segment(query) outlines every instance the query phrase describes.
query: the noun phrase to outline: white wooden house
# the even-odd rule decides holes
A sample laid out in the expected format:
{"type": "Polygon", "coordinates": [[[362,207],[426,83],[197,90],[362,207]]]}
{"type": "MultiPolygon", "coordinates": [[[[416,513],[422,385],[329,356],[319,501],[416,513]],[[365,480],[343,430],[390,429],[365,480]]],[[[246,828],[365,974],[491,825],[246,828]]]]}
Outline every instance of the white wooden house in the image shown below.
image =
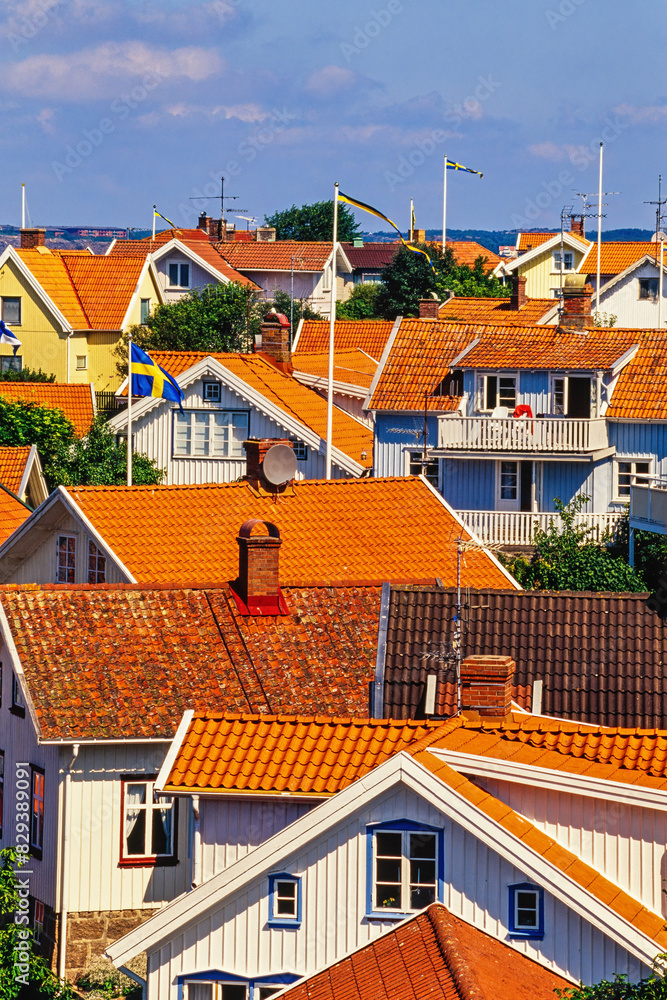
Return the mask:
{"type": "MultiPolygon", "coordinates": [[[[667,323],[667,283],[665,279],[665,264],[667,264],[667,253],[663,267],[662,291],[660,287],[659,247],[657,253],[647,254],[601,284],[599,311],[607,318],[614,317],[615,325],[628,328],[664,330],[667,323]]],[[[595,285],[595,275],[590,282],[595,285]]]]}

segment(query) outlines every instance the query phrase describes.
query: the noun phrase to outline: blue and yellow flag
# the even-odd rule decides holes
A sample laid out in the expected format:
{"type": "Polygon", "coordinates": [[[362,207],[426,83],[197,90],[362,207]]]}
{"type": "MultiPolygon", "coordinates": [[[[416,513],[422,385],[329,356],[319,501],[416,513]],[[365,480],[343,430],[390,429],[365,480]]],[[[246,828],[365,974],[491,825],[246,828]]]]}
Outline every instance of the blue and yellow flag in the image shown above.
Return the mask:
{"type": "Polygon", "coordinates": [[[182,402],[184,397],[179,385],[173,377],[151,359],[149,355],[132,343],[131,348],[131,380],[132,396],[147,396],[168,399],[178,403],[181,413],[183,412],[182,402]]]}
{"type": "Polygon", "coordinates": [[[433,263],[428,253],[406,241],[395,223],[382,213],[370,206],[358,200],[352,198],[340,192],[338,194],[338,200],[346,203],[361,210],[374,215],[388,223],[392,228],[396,230],[401,241],[405,247],[414,253],[426,257],[433,271],[436,272],[433,263]]]}
{"type": "Polygon", "coordinates": [[[446,168],[448,169],[457,170],[480,176],[481,179],[484,175],[480,172],[464,166],[456,162],[452,161],[446,160],[446,168]]]}
{"type": "Polygon", "coordinates": [[[177,228],[173,222],[164,216],[155,209],[154,210],[154,216],[162,219],[169,224],[172,229],[176,231],[181,232],[181,230],[177,228]]]}

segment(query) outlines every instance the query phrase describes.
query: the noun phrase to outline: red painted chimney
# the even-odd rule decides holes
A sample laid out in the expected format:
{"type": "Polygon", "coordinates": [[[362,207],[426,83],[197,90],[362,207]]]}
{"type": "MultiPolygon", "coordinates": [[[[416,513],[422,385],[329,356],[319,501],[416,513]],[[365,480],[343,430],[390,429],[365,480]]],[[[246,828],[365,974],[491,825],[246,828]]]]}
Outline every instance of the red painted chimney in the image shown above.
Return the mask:
{"type": "Polygon", "coordinates": [[[570,218],[570,232],[585,238],[584,220],[584,216],[576,216],[572,215],[570,218]]]}
{"type": "Polygon", "coordinates": [[[287,374],[292,374],[293,368],[291,361],[291,340],[289,319],[281,313],[271,310],[266,316],[261,326],[261,344],[255,349],[266,356],[275,367],[287,374]]]}
{"type": "Polygon", "coordinates": [[[510,299],[510,308],[514,311],[518,311],[524,307],[527,301],[526,290],[526,283],[527,279],[524,275],[512,274],[512,289],[510,299]]]}
{"type": "Polygon", "coordinates": [[[439,319],[439,309],[441,304],[438,300],[432,299],[423,299],[419,301],[419,319],[439,319]]]}
{"type": "Polygon", "coordinates": [[[461,665],[461,709],[478,713],[481,716],[503,717],[511,713],[511,694],[515,663],[510,656],[481,655],[466,658],[461,665]]]}
{"type": "Polygon", "coordinates": [[[237,540],[239,547],[239,575],[232,585],[232,590],[239,612],[244,615],[284,615],[289,613],[281,592],[279,582],[279,551],[282,544],[278,528],[272,523],[252,518],[242,525],[237,540]],[[266,530],[266,534],[254,535],[253,530],[260,525],[266,530]]]}
{"type": "Polygon", "coordinates": [[[29,229],[20,229],[20,249],[34,249],[40,246],[45,246],[45,229],[35,228],[29,229]]]}

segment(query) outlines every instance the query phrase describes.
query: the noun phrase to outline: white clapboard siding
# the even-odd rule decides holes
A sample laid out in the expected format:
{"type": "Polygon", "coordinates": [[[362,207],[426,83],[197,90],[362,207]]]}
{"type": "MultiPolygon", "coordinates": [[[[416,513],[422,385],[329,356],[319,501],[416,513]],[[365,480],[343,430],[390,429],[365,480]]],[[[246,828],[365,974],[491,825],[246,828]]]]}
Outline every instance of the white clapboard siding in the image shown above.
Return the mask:
{"type": "Polygon", "coordinates": [[[538,786],[487,778],[476,778],[490,793],[510,806],[652,911],[667,916],[667,903],[664,891],[666,873],[664,869],[667,840],[667,812],[544,789],[538,786]]]}
{"type": "MultiPolygon", "coordinates": [[[[608,291],[602,284],[600,298],[600,312],[617,316],[616,326],[623,328],[649,329],[658,327],[658,299],[639,299],[639,277],[657,277],[658,271],[655,263],[645,263],[623,279],[617,282],[608,291]]],[[[667,295],[667,282],[663,277],[663,296],[662,317],[664,329],[665,309],[664,295],[667,295]]],[[[665,252],[665,263],[667,263],[667,252],[665,252]]],[[[659,247],[657,251],[659,258],[659,247]]]]}
{"type": "MultiPolygon", "coordinates": [[[[181,252],[175,251],[162,257],[156,263],[159,283],[166,300],[169,303],[177,301],[187,294],[190,289],[201,289],[207,286],[218,283],[212,273],[195,262],[192,258],[181,252]],[[184,263],[190,266],[190,288],[173,288],[170,284],[168,278],[168,263],[184,263]]],[[[219,283],[226,283],[221,273],[219,283]]],[[[152,302],[153,307],[157,304],[152,302]]]]}
{"type": "MultiPolygon", "coordinates": [[[[509,884],[524,881],[526,875],[414,793],[403,788],[381,795],[371,804],[332,828],[320,841],[313,841],[286,858],[282,867],[302,877],[303,919],[300,928],[287,930],[268,926],[268,875],[262,875],[225,900],[198,922],[184,925],[183,931],[149,955],[149,1000],[177,1000],[178,977],[215,969],[250,979],[288,971],[304,976],[378,937],[394,924],[366,919],[366,823],[406,818],[444,828],[444,904],[455,914],[504,941],[507,937],[509,884]]],[[[541,941],[508,942],[520,952],[547,963],[556,972],[589,982],[612,977],[617,971],[635,977],[646,973],[638,961],[562,903],[545,893],[545,938],[541,941]]]]}
{"type": "Polygon", "coordinates": [[[189,802],[186,798],[178,803],[178,820],[177,839],[179,864],[171,866],[120,868],[119,864],[122,830],[121,801],[121,776],[125,774],[158,774],[169,744],[132,744],[82,745],[72,773],[68,810],[70,829],[68,873],[68,909],[73,912],[155,908],[179,895],[190,885],[191,868],[188,853],[188,818],[189,802]]]}

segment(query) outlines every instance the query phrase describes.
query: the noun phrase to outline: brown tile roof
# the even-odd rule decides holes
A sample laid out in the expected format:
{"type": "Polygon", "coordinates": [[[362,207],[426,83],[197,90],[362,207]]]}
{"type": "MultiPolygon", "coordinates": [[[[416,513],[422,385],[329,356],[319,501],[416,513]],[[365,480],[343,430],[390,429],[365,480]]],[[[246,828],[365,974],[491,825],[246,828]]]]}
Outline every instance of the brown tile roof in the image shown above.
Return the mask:
{"type": "Polygon", "coordinates": [[[94,416],[93,400],[90,385],[84,384],[7,382],[0,382],[0,396],[10,403],[23,402],[61,410],[74,426],[76,435],[81,438],[88,432],[94,416]]]}
{"type": "Polygon", "coordinates": [[[333,243],[328,242],[275,241],[277,242],[225,242],[216,244],[217,249],[225,260],[237,270],[245,271],[249,270],[254,271],[276,270],[290,272],[292,268],[292,256],[294,272],[302,271],[317,272],[322,271],[332,252],[333,243]]]}
{"type": "MultiPolygon", "coordinates": [[[[280,371],[260,354],[173,352],[151,351],[151,358],[173,376],[177,377],[198,362],[207,357],[212,357],[281,410],[297,420],[326,440],[327,417],[327,404],[325,399],[290,376],[280,371]]],[[[371,469],[373,462],[373,431],[337,406],[333,409],[333,445],[360,465],[371,469]]]]}
{"type": "MultiPolygon", "coordinates": [[[[377,362],[359,349],[348,351],[334,351],[334,381],[360,387],[369,388],[378,366],[377,362]]],[[[328,353],[300,353],[293,357],[295,372],[303,372],[324,380],[328,379],[328,353]]]]}
{"type": "Polygon", "coordinates": [[[31,449],[30,445],[22,447],[0,447],[0,483],[17,495],[23,478],[31,449]]]}
{"type": "Polygon", "coordinates": [[[502,258],[475,241],[471,240],[446,240],[446,246],[452,249],[457,264],[473,267],[478,257],[482,256],[487,264],[487,270],[493,269],[501,262],[502,258]]]}
{"type": "MultiPolygon", "coordinates": [[[[651,241],[625,241],[623,242],[603,242],[601,246],[600,269],[601,275],[614,275],[620,273],[647,254],[659,261],[659,244],[651,241]]],[[[578,269],[579,273],[595,275],[597,271],[597,246],[595,243],[590,249],[578,269]]]]}
{"type": "Polygon", "coordinates": [[[13,492],[7,492],[7,489],[0,488],[0,546],[30,515],[30,510],[15,496],[13,492]]]}
{"type": "Polygon", "coordinates": [[[664,917],[652,912],[555,840],[535,827],[516,812],[426,750],[414,752],[408,749],[418,761],[447,786],[456,792],[572,880],[653,941],[663,950],[667,947],[667,930],[664,917]]]}
{"type": "Polygon", "coordinates": [[[442,726],[439,722],[400,722],[328,717],[237,715],[207,712],[193,716],[163,787],[167,790],[219,792],[278,793],[308,794],[321,797],[333,795],[394,755],[442,726]]]}
{"type": "MultiPolygon", "coordinates": [[[[432,581],[439,577],[452,586],[456,579],[456,537],[470,537],[435,494],[417,477],[297,481],[279,495],[254,490],[248,483],[145,487],[79,487],[67,492],[139,583],[162,583],[224,581],[235,579],[238,571],[238,547],[236,539],[240,526],[250,518],[263,518],[278,526],[281,534],[280,577],[284,586],[373,585],[385,582],[432,581]]],[[[475,549],[466,555],[468,585],[508,587],[507,577],[485,551],[475,549]]]]}
{"type": "Polygon", "coordinates": [[[497,324],[503,326],[534,326],[548,313],[558,308],[555,299],[528,299],[520,310],[513,309],[509,298],[459,297],[455,296],[441,306],[439,312],[439,319],[444,321],[466,323],[497,324]]]}
{"type": "Polygon", "coordinates": [[[551,326],[517,327],[498,326],[478,327],[476,333],[481,342],[467,354],[461,363],[464,368],[519,369],[608,369],[642,338],[638,330],[612,329],[592,329],[583,334],[567,332],[551,326]]]}
{"type": "Polygon", "coordinates": [[[51,587],[2,587],[0,597],[22,663],[43,739],[172,738],[185,709],[264,713],[328,714],[362,717],[368,712],[368,685],[374,674],[380,598],[379,588],[293,588],[284,590],[289,615],[278,617],[242,617],[228,587],[209,589],[143,589],[129,586],[51,587]]]}
{"type": "MultiPolygon", "coordinates": [[[[336,351],[360,350],[379,362],[394,325],[393,321],[377,320],[337,320],[335,324],[334,345],[336,351]]],[[[302,353],[321,353],[328,352],[329,342],[329,321],[305,320],[302,325],[293,360],[295,366],[297,357],[302,353]]]]}
{"type": "Polygon", "coordinates": [[[341,246],[353,269],[360,270],[384,269],[394,258],[400,247],[400,243],[365,243],[363,247],[354,247],[353,243],[342,242],[341,246]]]}
{"type": "MultiPolygon", "coordinates": [[[[463,622],[463,655],[488,654],[510,655],[516,662],[513,697],[526,709],[531,709],[533,681],[543,681],[542,713],[596,725],[667,729],[667,625],[646,606],[646,595],[482,590],[470,590],[463,622]]],[[[438,711],[451,715],[455,710],[454,678],[447,655],[451,652],[456,592],[430,587],[392,587],[387,634],[384,695],[386,716],[396,718],[415,717],[424,692],[426,673],[438,673],[438,711]]],[[[464,568],[463,585],[468,586],[464,568]]]]}
{"type": "Polygon", "coordinates": [[[441,904],[437,903],[388,931],[380,937],[287,990],[283,995],[288,1000],[551,1000],[556,989],[567,990],[572,984],[503,942],[454,916],[441,904]]]}
{"type": "Polygon", "coordinates": [[[667,332],[645,331],[638,331],[637,339],[639,346],[636,356],[622,369],[613,393],[607,414],[609,418],[642,420],[659,419],[667,419],[667,332]]]}
{"type": "Polygon", "coordinates": [[[449,363],[476,337],[474,324],[460,325],[432,320],[408,319],[402,321],[370,401],[370,408],[377,410],[406,410],[423,412],[425,407],[425,394],[428,393],[428,410],[447,411],[457,410],[461,402],[461,398],[439,395],[439,390],[449,370],[449,363]]]}

